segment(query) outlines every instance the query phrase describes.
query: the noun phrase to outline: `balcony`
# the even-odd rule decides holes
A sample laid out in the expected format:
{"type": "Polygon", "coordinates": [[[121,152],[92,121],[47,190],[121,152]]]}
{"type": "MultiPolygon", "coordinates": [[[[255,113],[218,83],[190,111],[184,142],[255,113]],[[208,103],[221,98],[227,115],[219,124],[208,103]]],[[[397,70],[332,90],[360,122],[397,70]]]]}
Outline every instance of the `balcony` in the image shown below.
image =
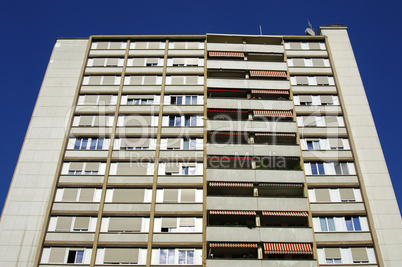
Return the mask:
{"type": "Polygon", "coordinates": [[[212,88],[229,88],[238,89],[262,89],[289,90],[290,86],[289,81],[285,80],[261,80],[239,79],[233,79],[227,78],[229,79],[219,78],[207,78],[207,87],[212,88]]]}
{"type": "Polygon", "coordinates": [[[300,157],[300,149],[298,145],[288,146],[290,145],[267,145],[245,144],[207,144],[206,150],[208,155],[214,155],[218,154],[225,155],[237,155],[260,156],[273,155],[277,156],[290,157],[300,157]]]}
{"type": "Polygon", "coordinates": [[[212,59],[207,61],[207,68],[210,69],[224,69],[247,70],[268,70],[287,71],[287,67],[285,62],[270,62],[264,61],[266,62],[260,61],[242,61],[236,60],[238,61],[228,59],[228,60],[213,59],[211,58],[212,59]]]}
{"type": "Polygon", "coordinates": [[[288,259],[278,260],[264,260],[250,259],[244,258],[246,259],[242,259],[236,258],[238,259],[206,259],[206,267],[225,267],[229,266],[234,267],[243,267],[247,266],[260,267],[296,267],[294,266],[301,267],[317,267],[317,260],[292,260],[288,259]]]}
{"type": "Polygon", "coordinates": [[[224,131],[231,132],[235,131],[242,132],[275,132],[292,133],[296,133],[296,122],[286,121],[242,121],[220,120],[209,120],[205,123],[207,123],[207,131],[224,131]]]}
{"type": "Polygon", "coordinates": [[[70,242],[84,244],[92,245],[94,238],[95,234],[94,233],[82,232],[48,232],[46,235],[45,239],[45,243],[49,244],[50,243],[52,244],[64,242],[70,242]]]}
{"type": "Polygon", "coordinates": [[[316,242],[326,242],[324,243],[333,242],[352,242],[367,243],[371,243],[372,241],[371,235],[370,232],[316,232],[315,235],[316,242]]]}
{"type": "Polygon", "coordinates": [[[269,44],[271,45],[261,44],[253,44],[233,43],[208,43],[207,46],[207,50],[210,51],[225,51],[242,52],[246,51],[249,52],[270,53],[284,53],[284,49],[283,45],[269,44]]]}
{"type": "Polygon", "coordinates": [[[207,108],[220,109],[224,108],[225,109],[242,109],[246,110],[250,109],[257,110],[291,110],[293,107],[293,102],[288,100],[269,100],[247,99],[242,100],[236,99],[219,99],[207,98],[207,108]]]}
{"type": "Polygon", "coordinates": [[[99,243],[118,244],[120,245],[125,244],[135,243],[138,244],[140,243],[145,244],[148,242],[148,233],[100,233],[99,238],[99,243]]]}
{"type": "Polygon", "coordinates": [[[231,155],[208,155],[207,160],[207,167],[213,169],[217,169],[221,168],[226,169],[250,169],[273,170],[301,170],[300,161],[301,160],[297,157],[271,156],[261,157],[263,156],[235,156],[231,155]]]}
{"type": "Polygon", "coordinates": [[[206,177],[208,181],[216,181],[223,182],[227,181],[240,182],[250,182],[273,183],[304,183],[304,175],[302,171],[298,171],[290,170],[292,171],[276,170],[256,170],[252,169],[248,170],[244,170],[236,169],[238,170],[222,169],[207,169],[206,177]]]}
{"type": "Polygon", "coordinates": [[[333,202],[329,203],[311,203],[311,211],[315,213],[323,213],[327,212],[330,213],[337,212],[352,213],[361,214],[365,214],[365,208],[363,203],[361,202],[344,202],[342,203],[333,202]]]}

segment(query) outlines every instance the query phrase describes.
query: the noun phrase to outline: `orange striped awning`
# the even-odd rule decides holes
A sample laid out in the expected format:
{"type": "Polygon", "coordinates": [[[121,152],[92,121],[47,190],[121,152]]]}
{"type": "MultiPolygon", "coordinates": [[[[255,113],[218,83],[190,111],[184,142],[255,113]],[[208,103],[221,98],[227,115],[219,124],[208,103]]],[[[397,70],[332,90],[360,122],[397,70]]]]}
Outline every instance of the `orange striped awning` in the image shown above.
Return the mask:
{"type": "Polygon", "coordinates": [[[218,109],[211,109],[207,110],[210,112],[229,113],[248,113],[248,111],[246,110],[234,110],[218,109]]]}
{"type": "Polygon", "coordinates": [[[217,210],[211,210],[210,213],[212,215],[256,215],[256,212],[254,211],[235,211],[217,210]]]}
{"type": "Polygon", "coordinates": [[[256,248],[258,247],[257,243],[210,243],[210,247],[213,248],[219,247],[222,248],[256,248]]]}
{"type": "Polygon", "coordinates": [[[259,186],[274,186],[281,187],[279,186],[294,187],[302,187],[303,185],[303,184],[287,183],[260,183],[259,186]]]}
{"type": "Polygon", "coordinates": [[[312,254],[312,247],[310,243],[264,243],[264,248],[265,254],[312,254]]]}
{"type": "Polygon", "coordinates": [[[291,110],[288,111],[284,110],[253,110],[254,116],[265,117],[292,117],[293,115],[291,110]]]}
{"type": "Polygon", "coordinates": [[[244,57],[244,53],[242,52],[222,52],[214,51],[210,51],[209,54],[210,57],[244,57]]]}
{"type": "Polygon", "coordinates": [[[243,135],[248,136],[249,134],[250,133],[236,132],[208,132],[208,134],[213,135],[243,135]]]}
{"type": "Polygon", "coordinates": [[[250,93],[255,94],[284,94],[289,95],[289,91],[285,90],[258,90],[254,89],[250,91],[252,92],[250,93]]]}
{"type": "Polygon", "coordinates": [[[255,136],[266,136],[287,137],[294,137],[297,135],[293,133],[255,133],[255,136]]]}
{"type": "Polygon", "coordinates": [[[252,158],[250,157],[235,157],[219,156],[210,156],[209,159],[223,159],[238,160],[252,160],[252,158]]]}
{"type": "Polygon", "coordinates": [[[216,89],[211,88],[207,89],[210,91],[223,92],[231,92],[242,93],[246,93],[247,91],[248,90],[234,89],[216,89]]]}
{"type": "Polygon", "coordinates": [[[287,77],[287,75],[285,71],[263,71],[251,70],[250,73],[251,77],[287,77]]]}
{"type": "Polygon", "coordinates": [[[244,183],[226,182],[209,182],[209,186],[214,187],[253,187],[253,183],[244,183]]]}
{"type": "Polygon", "coordinates": [[[290,212],[274,211],[262,211],[262,215],[267,216],[286,216],[303,217],[308,217],[308,213],[306,212],[294,211],[290,212]]]}

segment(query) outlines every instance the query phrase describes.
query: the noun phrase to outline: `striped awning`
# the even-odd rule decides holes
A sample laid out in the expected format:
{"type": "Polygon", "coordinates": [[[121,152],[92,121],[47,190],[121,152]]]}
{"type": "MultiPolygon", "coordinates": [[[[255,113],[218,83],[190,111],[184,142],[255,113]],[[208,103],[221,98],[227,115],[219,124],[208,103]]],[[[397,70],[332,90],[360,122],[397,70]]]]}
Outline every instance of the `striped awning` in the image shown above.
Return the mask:
{"type": "Polygon", "coordinates": [[[255,94],[284,94],[289,95],[289,91],[285,90],[258,90],[254,89],[250,91],[252,92],[250,93],[255,94]]]}
{"type": "Polygon", "coordinates": [[[224,92],[231,92],[242,93],[246,93],[247,91],[248,90],[234,89],[217,89],[209,88],[208,91],[224,92]]]}
{"type": "Polygon", "coordinates": [[[250,133],[236,132],[208,132],[208,134],[213,135],[243,135],[248,136],[249,134],[250,133]]]}
{"type": "Polygon", "coordinates": [[[252,160],[252,158],[250,157],[235,157],[219,156],[210,156],[209,159],[223,159],[238,160],[252,160]]]}
{"type": "Polygon", "coordinates": [[[210,51],[209,54],[210,57],[244,57],[244,53],[240,52],[222,52],[214,51],[210,51]]]}
{"type": "Polygon", "coordinates": [[[292,115],[293,115],[291,110],[287,111],[283,110],[253,110],[254,116],[267,117],[267,116],[272,117],[292,117],[292,115]]]}
{"type": "Polygon", "coordinates": [[[256,215],[256,212],[254,211],[235,211],[217,210],[211,210],[210,213],[212,215],[256,215]]]}
{"type": "Polygon", "coordinates": [[[218,109],[211,109],[207,110],[210,112],[225,113],[248,113],[248,111],[246,110],[234,110],[218,109]]]}
{"type": "Polygon", "coordinates": [[[291,212],[273,211],[262,211],[262,215],[267,216],[284,216],[301,217],[308,217],[308,212],[293,211],[291,212]]]}
{"type": "Polygon", "coordinates": [[[287,187],[302,187],[303,185],[303,184],[287,183],[260,183],[259,186],[265,186],[270,187],[268,186],[282,187],[280,186],[287,187]]]}
{"type": "Polygon", "coordinates": [[[209,186],[214,187],[251,187],[251,188],[253,187],[253,183],[244,183],[226,182],[209,182],[209,186]]]}
{"type": "Polygon", "coordinates": [[[210,247],[213,248],[218,248],[216,247],[225,248],[258,248],[258,247],[257,243],[210,243],[210,247]]]}
{"type": "Polygon", "coordinates": [[[265,254],[312,254],[312,248],[311,244],[307,243],[264,243],[264,250],[265,254]]]}
{"type": "Polygon", "coordinates": [[[251,70],[250,73],[251,77],[287,77],[287,75],[285,71],[263,71],[251,70]]]}
{"type": "Polygon", "coordinates": [[[255,133],[256,138],[258,136],[265,136],[282,137],[294,137],[297,135],[294,133],[255,133]]]}

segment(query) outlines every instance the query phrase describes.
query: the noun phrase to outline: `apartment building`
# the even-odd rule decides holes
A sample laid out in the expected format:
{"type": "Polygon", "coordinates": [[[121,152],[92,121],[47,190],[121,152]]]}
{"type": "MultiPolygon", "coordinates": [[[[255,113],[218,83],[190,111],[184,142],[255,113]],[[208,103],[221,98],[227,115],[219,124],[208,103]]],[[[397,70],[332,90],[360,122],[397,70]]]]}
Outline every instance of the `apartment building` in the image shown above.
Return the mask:
{"type": "Polygon", "coordinates": [[[213,267],[268,266],[286,267],[347,266],[402,266],[402,227],[400,214],[346,28],[341,25],[321,26],[319,35],[294,35],[290,36],[209,34],[205,35],[149,36],[92,36],[87,39],[57,39],[23,146],[0,222],[0,266],[169,266],[184,265],[213,267]]]}

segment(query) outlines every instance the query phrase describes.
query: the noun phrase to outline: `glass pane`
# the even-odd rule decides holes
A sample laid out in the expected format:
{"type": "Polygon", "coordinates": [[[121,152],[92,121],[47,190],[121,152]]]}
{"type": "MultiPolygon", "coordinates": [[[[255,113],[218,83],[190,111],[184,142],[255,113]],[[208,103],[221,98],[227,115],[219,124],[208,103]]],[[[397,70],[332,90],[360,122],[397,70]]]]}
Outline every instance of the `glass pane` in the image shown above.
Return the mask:
{"type": "Polygon", "coordinates": [[[323,163],[317,163],[319,172],[319,174],[325,174],[323,163]]]}
{"type": "Polygon", "coordinates": [[[189,148],[189,141],[188,140],[184,140],[183,144],[183,148],[184,150],[188,150],[189,148]]]}
{"type": "Polygon", "coordinates": [[[133,100],[135,101],[133,102],[135,105],[139,105],[140,104],[140,100],[139,99],[135,99],[137,100],[133,100]]]}
{"type": "Polygon", "coordinates": [[[194,264],[193,261],[194,255],[194,251],[187,251],[187,264],[194,264]]]}
{"type": "Polygon", "coordinates": [[[162,264],[167,264],[167,251],[165,250],[160,250],[160,259],[159,263],[162,264]]]}
{"type": "Polygon", "coordinates": [[[103,145],[103,139],[99,139],[98,142],[97,149],[102,149],[103,145]]]}
{"type": "Polygon", "coordinates": [[[179,251],[179,259],[178,264],[186,264],[186,251],[179,251]]]}
{"type": "Polygon", "coordinates": [[[176,103],[177,105],[181,105],[182,103],[182,97],[177,97],[176,99],[176,103]]]}
{"type": "Polygon", "coordinates": [[[320,146],[319,141],[313,141],[313,145],[314,149],[315,149],[319,150],[320,148],[320,146]]]}
{"type": "Polygon", "coordinates": [[[93,139],[91,140],[90,149],[95,149],[96,147],[97,139],[93,139]]]}
{"type": "Polygon", "coordinates": [[[79,149],[80,148],[81,140],[82,139],[76,139],[74,147],[74,149],[79,149]]]}
{"type": "Polygon", "coordinates": [[[188,175],[189,173],[189,167],[183,167],[182,170],[183,175],[188,175]]]}
{"type": "Polygon", "coordinates": [[[190,148],[191,150],[195,150],[196,148],[196,140],[194,139],[190,139],[190,148]]]}
{"type": "Polygon", "coordinates": [[[184,104],[188,105],[191,104],[191,96],[186,96],[186,103],[184,104]]]}
{"type": "Polygon", "coordinates": [[[320,221],[321,231],[328,231],[327,225],[326,222],[326,218],[320,218],[320,221]]]}
{"type": "Polygon", "coordinates": [[[192,99],[192,104],[195,105],[197,104],[197,96],[193,96],[192,99]]]}
{"type": "Polygon", "coordinates": [[[67,262],[68,263],[75,263],[75,261],[76,251],[69,251],[67,262]]]}
{"type": "Polygon", "coordinates": [[[347,166],[347,163],[341,163],[341,166],[343,174],[349,174],[347,166]]]}
{"type": "Polygon", "coordinates": [[[181,126],[181,117],[176,117],[175,127],[176,126],[181,126]]]}
{"type": "Polygon", "coordinates": [[[84,139],[82,139],[82,140],[81,148],[79,149],[86,149],[88,143],[88,139],[86,138],[84,139]]]}
{"type": "Polygon", "coordinates": [[[334,219],[332,218],[327,218],[328,226],[328,230],[331,231],[335,231],[334,219]]]}
{"type": "Polygon", "coordinates": [[[335,164],[335,171],[337,175],[341,175],[342,173],[342,172],[341,168],[339,164],[335,164]]]}
{"type": "Polygon", "coordinates": [[[196,126],[197,122],[197,120],[196,116],[195,116],[191,117],[190,121],[191,119],[190,126],[196,126]]]}
{"type": "Polygon", "coordinates": [[[76,263],[83,263],[83,259],[84,251],[77,251],[76,256],[75,264],[76,263]]]}
{"type": "Polygon", "coordinates": [[[189,175],[195,175],[196,173],[196,167],[189,167],[189,175]]]}
{"type": "Polygon", "coordinates": [[[174,126],[175,117],[174,116],[170,116],[169,119],[169,126],[174,126]]]}
{"type": "Polygon", "coordinates": [[[355,231],[361,231],[361,227],[360,222],[358,217],[354,217],[352,218],[355,231]]]}
{"type": "Polygon", "coordinates": [[[312,163],[311,166],[312,174],[314,175],[318,175],[318,171],[317,166],[315,163],[312,163]]]}
{"type": "Polygon", "coordinates": [[[313,145],[312,141],[307,141],[307,144],[308,150],[313,150],[314,148],[313,149],[313,145]]]}
{"type": "Polygon", "coordinates": [[[190,126],[190,119],[191,118],[187,117],[185,119],[185,126],[190,126]]]}
{"type": "Polygon", "coordinates": [[[342,263],[341,259],[339,258],[338,258],[334,259],[334,261],[335,265],[336,263],[340,263],[338,264],[342,263]]]}
{"type": "Polygon", "coordinates": [[[168,250],[168,264],[174,264],[174,262],[175,250],[168,250]]]}
{"type": "Polygon", "coordinates": [[[353,231],[353,226],[351,218],[345,218],[346,223],[347,231],[353,231]]]}

